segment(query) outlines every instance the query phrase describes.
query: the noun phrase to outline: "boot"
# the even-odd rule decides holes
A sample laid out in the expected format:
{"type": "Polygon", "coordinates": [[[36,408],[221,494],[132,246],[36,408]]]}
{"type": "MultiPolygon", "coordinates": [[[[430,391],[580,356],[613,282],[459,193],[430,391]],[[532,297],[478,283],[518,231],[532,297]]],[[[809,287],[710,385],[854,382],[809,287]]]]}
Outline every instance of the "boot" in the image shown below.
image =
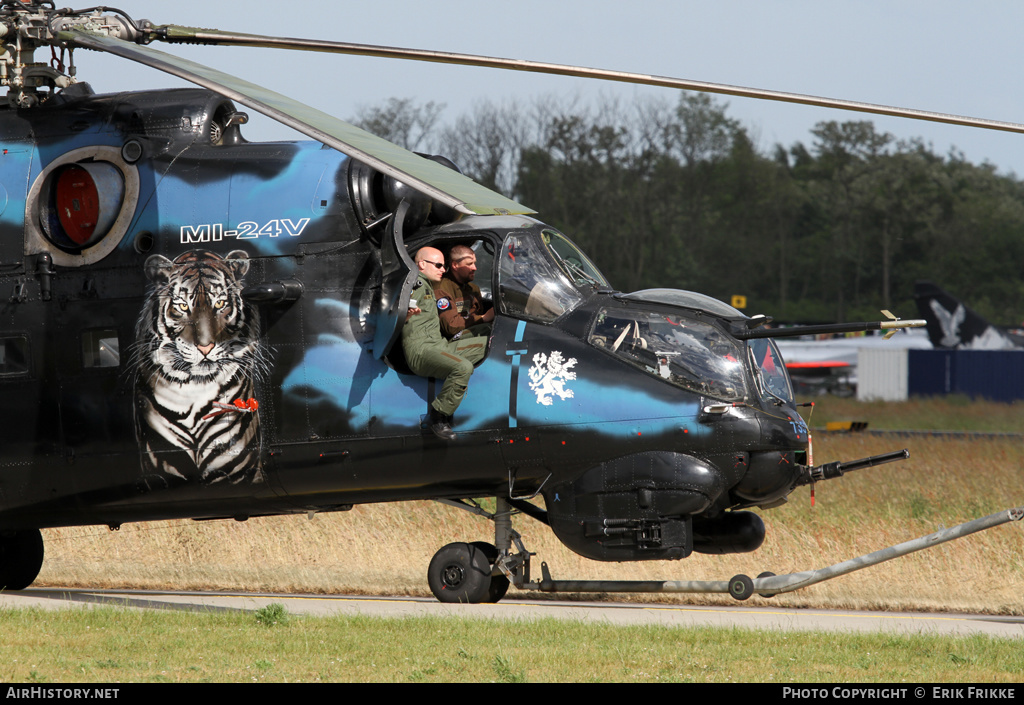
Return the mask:
{"type": "Polygon", "coordinates": [[[458,437],[451,428],[452,417],[440,413],[432,407],[430,407],[429,422],[431,431],[439,438],[446,441],[454,441],[458,437]]]}

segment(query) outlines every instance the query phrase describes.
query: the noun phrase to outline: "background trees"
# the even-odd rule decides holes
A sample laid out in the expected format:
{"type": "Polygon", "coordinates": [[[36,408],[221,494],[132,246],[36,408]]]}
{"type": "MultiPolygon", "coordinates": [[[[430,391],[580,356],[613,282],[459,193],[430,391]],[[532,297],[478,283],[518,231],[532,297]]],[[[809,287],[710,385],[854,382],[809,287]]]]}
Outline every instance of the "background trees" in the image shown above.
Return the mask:
{"type": "Polygon", "coordinates": [[[682,94],[677,102],[647,101],[625,106],[606,100],[594,105],[546,97],[528,105],[484,103],[450,123],[440,124],[443,106],[393,99],[379,108],[363,109],[353,122],[411,149],[447,155],[475,180],[537,209],[540,218],[563,231],[586,250],[618,289],[627,291],[660,286],[697,290],[727,301],[733,293],[747,296],[749,313],[763,312],[788,321],[872,319],[882,307],[913,317],[912,282],[928,278],[960,296],[995,322],[1018,326],[1024,316],[1024,184],[1013,175],[1000,175],[993,166],[968,164],[959,154],[937,155],[921,141],[899,142],[867,121],[823,122],[814,127],[810,144],[776,145],[766,154],[758,150],[745,127],[727,116],[726,105],[701,94],[682,94]]]}

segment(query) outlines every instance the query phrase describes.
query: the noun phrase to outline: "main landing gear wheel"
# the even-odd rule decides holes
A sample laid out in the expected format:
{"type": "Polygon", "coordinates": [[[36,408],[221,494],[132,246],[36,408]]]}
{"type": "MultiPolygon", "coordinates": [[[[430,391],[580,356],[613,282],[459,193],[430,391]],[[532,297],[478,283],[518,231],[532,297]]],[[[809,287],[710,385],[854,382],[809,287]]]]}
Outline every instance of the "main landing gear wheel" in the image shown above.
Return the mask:
{"type": "Polygon", "coordinates": [[[746,575],[740,574],[730,579],[728,585],[730,595],[735,599],[741,601],[748,599],[754,593],[753,580],[746,575]]]}
{"type": "Polygon", "coordinates": [[[451,543],[441,548],[433,557],[428,568],[428,582],[432,592],[439,601],[447,603],[463,603],[476,604],[490,601],[491,589],[491,563],[484,551],[474,544],[460,543],[451,543]]]}
{"type": "MultiPolygon", "coordinates": [[[[508,591],[510,584],[509,579],[503,574],[491,575],[491,582],[486,602],[491,603],[497,603],[508,591]]],[[[494,545],[484,542],[473,542],[471,545],[477,548],[484,553],[488,562],[492,567],[498,559],[500,555],[499,551],[494,545]]]]}
{"type": "Polygon", "coordinates": [[[21,590],[31,585],[37,576],[42,566],[44,555],[43,539],[39,530],[35,529],[4,534],[0,534],[0,590],[21,590]]]}

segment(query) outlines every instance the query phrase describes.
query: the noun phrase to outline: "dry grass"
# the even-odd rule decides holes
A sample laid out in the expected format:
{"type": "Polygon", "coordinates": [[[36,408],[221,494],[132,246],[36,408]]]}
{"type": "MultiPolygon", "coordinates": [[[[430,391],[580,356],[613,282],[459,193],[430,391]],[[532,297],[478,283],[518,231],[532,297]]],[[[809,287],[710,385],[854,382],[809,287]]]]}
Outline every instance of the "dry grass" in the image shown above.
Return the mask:
{"type": "MultiPolygon", "coordinates": [[[[450,541],[494,540],[490,522],[436,502],[358,506],[347,513],[317,515],[312,521],[299,517],[260,518],[244,522],[160,522],[127,526],[115,534],[94,526],[46,531],[47,559],[37,585],[410,595],[429,595],[425,575],[432,554],[450,541]]],[[[586,560],[565,549],[545,527],[524,516],[514,522],[530,549],[538,554],[534,571],[544,559],[557,579],[724,580],[739,572],[754,576],[766,569],[779,574],[826,566],[1003,509],[1024,504],[1024,448],[1019,440],[896,439],[864,435],[819,435],[815,440],[815,462],[858,458],[904,447],[912,449],[909,461],[863,471],[817,486],[815,507],[806,488],[794,492],[787,506],[764,513],[769,538],[757,553],[726,556],[697,555],[680,562],[609,564],[586,560]]],[[[1024,534],[1018,522],[796,592],[778,596],[768,603],[755,596],[750,602],[783,606],[968,611],[1024,615],[1024,534]]],[[[639,596],[635,599],[708,604],[733,604],[727,596],[639,596]]],[[[512,590],[510,596],[536,595],[512,590]]]]}
{"type": "Polygon", "coordinates": [[[828,421],[869,421],[869,429],[882,430],[926,429],[950,431],[973,431],[997,433],[1024,433],[1024,401],[1004,403],[971,400],[965,396],[951,395],[937,398],[914,398],[900,402],[860,402],[852,398],[818,397],[810,420],[812,427],[823,427],[828,421]]]}

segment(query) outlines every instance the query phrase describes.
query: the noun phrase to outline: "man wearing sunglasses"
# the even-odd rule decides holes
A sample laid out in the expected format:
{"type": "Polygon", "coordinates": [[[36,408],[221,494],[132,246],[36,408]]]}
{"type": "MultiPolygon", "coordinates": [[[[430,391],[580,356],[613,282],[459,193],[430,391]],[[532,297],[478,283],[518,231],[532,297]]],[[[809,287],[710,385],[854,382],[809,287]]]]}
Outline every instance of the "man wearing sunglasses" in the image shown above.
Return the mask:
{"type": "Polygon", "coordinates": [[[487,338],[475,337],[464,340],[448,341],[441,334],[439,314],[439,302],[434,293],[434,287],[438,285],[445,270],[443,254],[435,248],[425,247],[417,251],[414,260],[419,272],[419,280],[414,288],[402,335],[403,350],[410,369],[419,376],[445,379],[441,391],[430,404],[429,424],[433,433],[443,440],[450,441],[457,439],[452,427],[454,413],[464,397],[475,364],[485,357],[487,338]]]}

